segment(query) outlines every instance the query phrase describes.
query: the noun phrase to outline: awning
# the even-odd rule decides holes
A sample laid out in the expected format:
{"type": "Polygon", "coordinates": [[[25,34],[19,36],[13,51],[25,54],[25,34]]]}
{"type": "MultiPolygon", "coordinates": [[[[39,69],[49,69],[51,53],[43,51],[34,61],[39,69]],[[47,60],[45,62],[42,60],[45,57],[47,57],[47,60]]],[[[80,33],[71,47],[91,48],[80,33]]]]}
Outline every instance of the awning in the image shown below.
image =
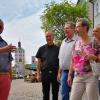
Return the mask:
{"type": "Polygon", "coordinates": [[[33,70],[36,70],[37,65],[35,64],[31,64],[30,66],[25,69],[33,70]]]}

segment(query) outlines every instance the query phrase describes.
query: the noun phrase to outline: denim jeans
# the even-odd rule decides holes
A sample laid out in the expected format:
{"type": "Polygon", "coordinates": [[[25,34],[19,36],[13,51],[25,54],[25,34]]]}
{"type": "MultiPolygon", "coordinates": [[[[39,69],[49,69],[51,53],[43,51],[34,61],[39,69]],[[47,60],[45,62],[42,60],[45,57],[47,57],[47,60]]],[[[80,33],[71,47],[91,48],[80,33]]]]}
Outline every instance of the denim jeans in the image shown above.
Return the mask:
{"type": "Polygon", "coordinates": [[[69,93],[71,89],[71,87],[69,87],[67,82],[68,76],[68,70],[64,70],[66,71],[62,71],[61,81],[62,93],[61,92],[62,96],[62,100],[69,100],[69,93]]]}

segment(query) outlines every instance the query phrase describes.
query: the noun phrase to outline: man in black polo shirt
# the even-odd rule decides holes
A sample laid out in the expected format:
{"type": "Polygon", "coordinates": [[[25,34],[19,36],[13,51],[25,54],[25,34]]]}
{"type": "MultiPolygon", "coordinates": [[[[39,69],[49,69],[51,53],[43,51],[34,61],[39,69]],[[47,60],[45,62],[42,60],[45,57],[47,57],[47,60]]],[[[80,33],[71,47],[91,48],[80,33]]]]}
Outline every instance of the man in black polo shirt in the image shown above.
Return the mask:
{"type": "Polygon", "coordinates": [[[55,44],[54,46],[53,39],[54,41],[54,36],[52,32],[46,32],[46,38],[47,44],[44,45],[40,47],[36,55],[37,59],[38,57],[37,72],[37,79],[39,82],[40,78],[40,71],[41,73],[42,86],[43,94],[43,100],[48,100],[50,99],[49,95],[50,89],[50,85],[52,85],[52,93],[53,97],[52,95],[52,100],[58,100],[58,98],[59,84],[57,80],[57,75],[59,67],[59,62],[58,58],[59,50],[59,46],[58,48],[55,44]]]}

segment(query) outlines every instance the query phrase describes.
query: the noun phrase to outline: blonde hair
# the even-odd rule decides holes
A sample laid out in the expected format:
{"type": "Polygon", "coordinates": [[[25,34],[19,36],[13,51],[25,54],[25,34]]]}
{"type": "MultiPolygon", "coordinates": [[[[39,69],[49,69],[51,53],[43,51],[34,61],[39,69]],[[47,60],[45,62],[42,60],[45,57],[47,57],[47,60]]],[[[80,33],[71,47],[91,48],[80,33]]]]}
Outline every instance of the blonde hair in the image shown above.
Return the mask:
{"type": "Polygon", "coordinates": [[[78,18],[76,22],[77,24],[77,22],[81,22],[81,24],[84,28],[84,26],[87,27],[87,31],[89,31],[90,25],[88,19],[84,18],[78,18]]]}

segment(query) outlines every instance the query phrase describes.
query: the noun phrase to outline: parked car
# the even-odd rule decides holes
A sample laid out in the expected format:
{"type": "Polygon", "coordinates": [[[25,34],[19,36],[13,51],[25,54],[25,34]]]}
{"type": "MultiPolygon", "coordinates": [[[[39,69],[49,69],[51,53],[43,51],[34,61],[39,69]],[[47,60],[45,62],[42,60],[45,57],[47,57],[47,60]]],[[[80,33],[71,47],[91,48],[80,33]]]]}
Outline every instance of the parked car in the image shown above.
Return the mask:
{"type": "Polygon", "coordinates": [[[18,79],[23,79],[23,75],[18,75],[18,79]]]}
{"type": "Polygon", "coordinates": [[[36,74],[30,74],[26,76],[25,76],[24,80],[27,81],[34,83],[32,82],[38,82],[36,78],[36,74]]]}

